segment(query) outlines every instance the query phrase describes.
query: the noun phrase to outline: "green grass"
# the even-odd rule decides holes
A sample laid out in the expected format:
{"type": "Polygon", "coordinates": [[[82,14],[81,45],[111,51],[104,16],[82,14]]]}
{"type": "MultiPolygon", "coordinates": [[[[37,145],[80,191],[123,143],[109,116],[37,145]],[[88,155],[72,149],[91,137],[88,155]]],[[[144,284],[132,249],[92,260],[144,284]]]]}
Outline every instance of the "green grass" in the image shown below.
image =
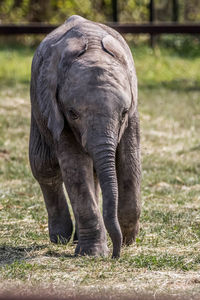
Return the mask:
{"type": "Polygon", "coordinates": [[[143,172],[141,230],[134,245],[122,248],[122,257],[116,261],[110,258],[73,257],[74,248],[72,244],[65,246],[54,245],[49,242],[47,224],[47,215],[39,187],[31,175],[28,159],[28,141],[30,117],[29,88],[31,58],[34,51],[28,47],[12,47],[0,46],[0,217],[0,291],[7,291],[11,288],[17,288],[19,294],[38,293],[38,286],[49,294],[62,295],[66,289],[70,295],[84,293],[92,295],[110,293],[115,298],[116,294],[137,293],[141,292],[155,294],[165,293],[198,296],[200,292],[200,219],[199,215],[200,195],[200,101],[199,97],[200,87],[200,54],[191,57],[171,49],[157,48],[153,50],[146,47],[138,47],[133,49],[139,82],[139,106],[141,122],[143,172]]]}

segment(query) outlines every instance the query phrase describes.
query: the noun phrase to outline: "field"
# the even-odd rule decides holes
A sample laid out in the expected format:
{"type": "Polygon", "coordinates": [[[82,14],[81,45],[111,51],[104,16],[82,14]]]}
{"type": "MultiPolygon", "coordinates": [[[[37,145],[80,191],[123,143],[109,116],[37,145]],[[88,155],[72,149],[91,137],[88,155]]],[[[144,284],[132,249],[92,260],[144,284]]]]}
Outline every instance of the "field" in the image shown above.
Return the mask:
{"type": "Polygon", "coordinates": [[[18,294],[25,295],[29,293],[38,294],[39,288],[48,294],[65,295],[89,294],[93,297],[107,293],[115,300],[123,295],[143,293],[153,295],[155,298],[161,294],[177,295],[181,298],[185,295],[191,299],[200,298],[200,216],[199,212],[200,200],[200,85],[200,54],[192,55],[171,49],[157,48],[153,51],[147,47],[139,46],[133,50],[139,81],[139,107],[141,123],[143,172],[141,230],[134,245],[123,248],[121,258],[117,260],[109,258],[74,257],[74,244],[64,246],[51,244],[48,237],[47,215],[39,187],[31,175],[28,159],[28,143],[30,116],[29,87],[31,61],[34,50],[28,47],[20,47],[0,46],[0,53],[0,289],[1,293],[17,289],[18,294]]]}

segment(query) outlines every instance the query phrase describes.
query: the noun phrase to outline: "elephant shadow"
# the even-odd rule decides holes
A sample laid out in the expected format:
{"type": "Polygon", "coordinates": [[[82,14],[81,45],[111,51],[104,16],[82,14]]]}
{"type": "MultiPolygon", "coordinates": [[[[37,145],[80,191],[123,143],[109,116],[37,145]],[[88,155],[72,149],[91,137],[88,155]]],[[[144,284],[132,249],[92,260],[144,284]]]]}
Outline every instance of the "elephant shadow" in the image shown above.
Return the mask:
{"type": "Polygon", "coordinates": [[[47,249],[43,254],[42,252],[42,256],[52,257],[73,258],[75,256],[64,252],[58,253],[54,250],[48,249],[49,245],[48,244],[42,245],[40,245],[34,244],[28,247],[18,246],[16,246],[16,247],[4,244],[0,246],[0,267],[5,265],[9,265],[17,261],[19,262],[33,259],[41,255],[37,252],[46,248],[47,249]]]}

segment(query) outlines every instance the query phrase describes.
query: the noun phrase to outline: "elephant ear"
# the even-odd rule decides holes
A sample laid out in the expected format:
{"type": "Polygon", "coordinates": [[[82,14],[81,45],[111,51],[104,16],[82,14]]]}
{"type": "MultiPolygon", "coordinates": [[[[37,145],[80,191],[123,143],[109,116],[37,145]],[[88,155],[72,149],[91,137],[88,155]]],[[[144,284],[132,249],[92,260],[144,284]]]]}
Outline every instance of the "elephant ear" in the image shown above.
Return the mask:
{"type": "Polygon", "coordinates": [[[47,126],[52,134],[54,140],[58,141],[62,132],[64,128],[64,116],[59,106],[58,100],[59,92],[59,86],[63,84],[66,78],[62,78],[67,74],[63,70],[67,71],[75,59],[85,52],[87,48],[87,41],[81,33],[77,31],[73,28],[66,33],[55,43],[49,46],[46,50],[43,56],[40,61],[41,65],[37,68],[39,68],[39,74],[35,74],[35,78],[37,75],[37,88],[39,96],[39,101],[40,111],[47,121],[47,126]]]}
{"type": "Polygon", "coordinates": [[[52,45],[51,48],[52,54],[53,52],[52,59],[51,72],[53,72],[50,81],[50,88],[54,94],[54,96],[52,99],[53,108],[49,116],[48,123],[48,127],[51,131],[53,135],[54,139],[58,141],[61,133],[64,127],[64,118],[58,106],[58,99],[59,89],[58,85],[62,85],[66,79],[66,73],[75,59],[83,54],[87,49],[88,44],[86,39],[83,34],[73,28],[65,34],[57,43],[52,45]]]}
{"type": "Polygon", "coordinates": [[[118,34],[114,37],[110,34],[106,35],[102,40],[102,44],[103,50],[107,52],[114,57],[124,66],[125,70],[127,73],[131,90],[132,96],[132,105],[130,110],[130,114],[133,114],[135,109],[137,105],[137,79],[133,60],[132,55],[129,48],[121,36],[119,38],[119,34],[114,32],[116,34],[118,34]]]}
{"type": "Polygon", "coordinates": [[[125,55],[124,54],[124,50],[119,41],[110,35],[106,35],[102,40],[102,45],[103,49],[111,55],[116,58],[124,65],[126,65],[127,64],[125,55]]]}

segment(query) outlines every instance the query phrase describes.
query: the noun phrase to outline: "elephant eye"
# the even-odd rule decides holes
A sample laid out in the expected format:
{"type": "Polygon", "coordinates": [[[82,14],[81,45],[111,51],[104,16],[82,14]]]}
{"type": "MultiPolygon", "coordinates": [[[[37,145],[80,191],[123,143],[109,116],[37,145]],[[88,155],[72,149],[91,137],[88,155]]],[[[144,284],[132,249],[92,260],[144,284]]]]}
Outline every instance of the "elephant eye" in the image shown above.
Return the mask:
{"type": "Polygon", "coordinates": [[[122,121],[123,121],[128,111],[128,110],[129,109],[125,108],[122,113],[122,121]]]}
{"type": "Polygon", "coordinates": [[[78,113],[73,109],[71,107],[68,111],[68,113],[71,119],[75,120],[79,118],[79,117],[78,113]]]}

